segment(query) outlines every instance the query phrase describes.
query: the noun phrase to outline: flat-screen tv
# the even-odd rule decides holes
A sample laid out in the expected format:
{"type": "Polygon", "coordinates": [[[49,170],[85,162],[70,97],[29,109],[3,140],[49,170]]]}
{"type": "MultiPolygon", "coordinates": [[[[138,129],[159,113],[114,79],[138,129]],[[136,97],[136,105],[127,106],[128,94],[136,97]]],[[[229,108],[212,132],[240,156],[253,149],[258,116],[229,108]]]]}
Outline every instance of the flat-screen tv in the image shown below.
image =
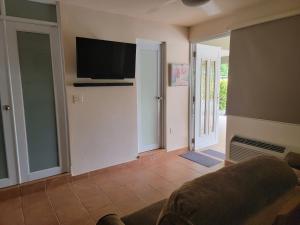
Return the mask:
{"type": "Polygon", "coordinates": [[[136,49],[136,45],[134,44],[92,39],[87,38],[77,37],[76,40],[77,64],[77,76],[80,78],[105,79],[116,79],[135,78],[136,49]]]}

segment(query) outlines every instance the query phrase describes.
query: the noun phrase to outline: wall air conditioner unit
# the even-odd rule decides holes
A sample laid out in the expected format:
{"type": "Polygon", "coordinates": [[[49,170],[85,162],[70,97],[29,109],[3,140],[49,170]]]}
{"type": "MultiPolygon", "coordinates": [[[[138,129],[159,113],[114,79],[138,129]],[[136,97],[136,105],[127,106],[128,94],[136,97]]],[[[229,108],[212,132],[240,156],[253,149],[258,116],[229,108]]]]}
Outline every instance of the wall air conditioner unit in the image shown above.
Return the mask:
{"type": "Polygon", "coordinates": [[[283,159],[289,151],[286,147],[272,144],[261,141],[251,139],[238,136],[234,136],[231,141],[230,143],[229,160],[234,162],[238,162],[262,155],[272,155],[280,158],[283,159]]]}

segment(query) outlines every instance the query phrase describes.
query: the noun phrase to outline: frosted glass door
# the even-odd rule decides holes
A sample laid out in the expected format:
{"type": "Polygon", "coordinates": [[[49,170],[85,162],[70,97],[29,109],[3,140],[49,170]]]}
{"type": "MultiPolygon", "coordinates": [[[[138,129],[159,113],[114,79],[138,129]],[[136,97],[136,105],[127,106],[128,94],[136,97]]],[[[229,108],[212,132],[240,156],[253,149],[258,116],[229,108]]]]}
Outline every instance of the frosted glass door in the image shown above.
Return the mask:
{"type": "MultiPolygon", "coordinates": [[[[0,188],[9,186],[17,183],[16,155],[16,151],[14,142],[13,123],[13,111],[11,102],[11,98],[9,82],[8,69],[7,67],[5,51],[0,51],[0,188]]],[[[0,50],[3,50],[5,45],[4,42],[4,30],[2,21],[0,19],[0,50]]]]}
{"type": "Polygon", "coordinates": [[[138,97],[139,101],[140,123],[139,136],[140,142],[139,151],[142,152],[160,148],[160,108],[161,103],[160,82],[160,44],[151,44],[145,43],[141,45],[138,44],[138,52],[137,56],[138,58],[137,62],[138,66],[138,81],[138,97]]]}
{"type": "Polygon", "coordinates": [[[67,149],[62,142],[65,138],[62,126],[62,119],[65,112],[61,110],[60,103],[64,97],[58,90],[63,88],[63,80],[58,80],[61,75],[58,50],[58,37],[57,28],[35,25],[8,22],[9,47],[9,58],[13,65],[19,65],[10,67],[11,71],[13,95],[14,95],[15,113],[17,131],[18,151],[20,156],[19,165],[21,173],[21,182],[37,179],[57,174],[63,172],[62,164],[63,162],[61,148],[67,149]]]}
{"type": "Polygon", "coordinates": [[[56,116],[55,102],[53,82],[53,75],[51,55],[50,38],[50,34],[43,34],[17,31],[17,36],[20,67],[22,86],[22,90],[25,118],[29,164],[30,172],[34,172],[59,166],[58,145],[57,135],[56,116]]]}

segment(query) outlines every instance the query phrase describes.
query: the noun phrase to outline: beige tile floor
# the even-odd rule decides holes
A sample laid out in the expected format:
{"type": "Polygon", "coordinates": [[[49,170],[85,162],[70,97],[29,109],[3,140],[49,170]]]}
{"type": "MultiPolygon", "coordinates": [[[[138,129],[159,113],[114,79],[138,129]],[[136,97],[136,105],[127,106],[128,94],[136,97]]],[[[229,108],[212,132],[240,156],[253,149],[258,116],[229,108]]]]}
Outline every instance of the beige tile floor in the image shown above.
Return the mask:
{"type": "Polygon", "coordinates": [[[57,178],[7,190],[0,190],[0,225],[93,225],[102,216],[108,213],[116,213],[122,216],[146,206],[157,201],[168,197],[171,192],[187,181],[224,167],[224,162],[212,168],[207,168],[185,159],[178,156],[182,151],[167,153],[163,150],[159,150],[144,155],[139,159],[133,162],[86,174],[78,177],[60,176],[57,178]]]}

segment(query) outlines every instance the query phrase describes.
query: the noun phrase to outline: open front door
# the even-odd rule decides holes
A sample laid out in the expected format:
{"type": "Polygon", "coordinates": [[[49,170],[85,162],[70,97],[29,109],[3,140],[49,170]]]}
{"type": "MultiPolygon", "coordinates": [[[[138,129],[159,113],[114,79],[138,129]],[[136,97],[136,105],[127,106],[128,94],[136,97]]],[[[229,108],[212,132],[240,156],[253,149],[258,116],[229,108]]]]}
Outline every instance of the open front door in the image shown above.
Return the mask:
{"type": "Polygon", "coordinates": [[[218,140],[217,130],[218,118],[218,111],[219,89],[220,66],[221,62],[221,48],[199,44],[196,44],[196,57],[195,70],[196,72],[195,83],[195,149],[205,148],[212,145],[217,144],[218,140]]]}

